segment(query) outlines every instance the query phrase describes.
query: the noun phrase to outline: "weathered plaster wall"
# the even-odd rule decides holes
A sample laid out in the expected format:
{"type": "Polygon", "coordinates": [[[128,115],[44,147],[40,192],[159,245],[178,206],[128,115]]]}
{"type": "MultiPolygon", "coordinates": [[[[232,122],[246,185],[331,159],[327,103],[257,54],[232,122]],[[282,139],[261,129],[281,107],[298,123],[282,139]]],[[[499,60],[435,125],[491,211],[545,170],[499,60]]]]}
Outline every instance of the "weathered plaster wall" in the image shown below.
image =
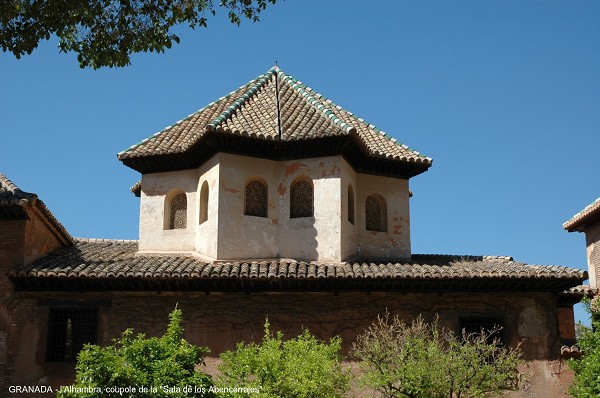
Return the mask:
{"type": "Polygon", "coordinates": [[[280,174],[278,186],[280,217],[278,232],[280,258],[296,258],[308,260],[333,261],[340,261],[341,257],[340,210],[340,174],[341,156],[288,161],[280,163],[280,174]],[[303,218],[290,218],[290,185],[298,178],[311,178],[314,189],[314,216],[303,218]]]}
{"type": "Polygon", "coordinates": [[[520,397],[550,396],[555,397],[565,396],[566,386],[565,378],[569,376],[558,359],[559,335],[555,295],[545,293],[409,293],[394,292],[390,293],[219,293],[203,294],[189,292],[184,294],[128,293],[84,293],[79,295],[51,293],[44,293],[44,301],[25,299],[20,303],[16,325],[18,338],[10,355],[17,358],[12,383],[35,384],[41,381],[55,385],[66,382],[73,374],[73,365],[44,363],[46,331],[44,327],[50,301],[68,303],[84,301],[105,303],[100,309],[99,332],[99,344],[106,344],[130,326],[151,336],[164,333],[168,314],[176,305],[184,311],[185,337],[192,343],[209,347],[211,351],[207,360],[208,370],[214,372],[219,354],[226,350],[232,350],[239,341],[259,341],[262,336],[264,320],[268,317],[272,330],[282,330],[287,337],[297,335],[305,327],[322,340],[338,334],[344,340],[343,351],[347,355],[352,342],[377,316],[388,311],[409,321],[420,314],[430,321],[437,312],[443,326],[457,330],[461,316],[488,316],[499,317],[504,321],[506,341],[511,347],[521,342],[527,375],[526,390],[514,395],[520,397]]]}
{"type": "Polygon", "coordinates": [[[140,203],[140,244],[139,248],[140,252],[181,251],[193,251],[195,245],[194,234],[197,217],[197,202],[196,193],[198,182],[197,170],[185,170],[183,171],[148,174],[143,175],[140,203]],[[164,227],[169,223],[165,220],[164,213],[167,205],[164,198],[170,199],[175,194],[182,191],[186,193],[187,201],[187,228],[169,230],[164,227]]]}
{"type": "Polygon", "coordinates": [[[221,197],[220,193],[219,184],[221,168],[219,166],[220,154],[217,154],[198,169],[197,173],[196,202],[190,205],[195,208],[195,216],[190,225],[195,230],[195,248],[197,252],[210,258],[217,258],[218,252],[218,233],[220,217],[219,210],[221,197]],[[207,183],[208,191],[207,217],[206,221],[200,223],[200,216],[199,212],[201,204],[201,190],[205,182],[207,183]]]}
{"type": "Polygon", "coordinates": [[[273,258],[278,256],[277,230],[280,217],[277,187],[280,165],[276,162],[267,160],[227,154],[220,154],[219,197],[218,259],[248,259],[273,258]],[[266,218],[244,215],[245,205],[245,187],[251,180],[259,180],[267,185],[268,205],[266,218]]]}
{"type": "Polygon", "coordinates": [[[408,193],[408,180],[358,174],[340,156],[284,161],[272,161],[222,153],[215,156],[197,170],[149,174],[143,176],[140,206],[140,252],[160,252],[195,251],[209,258],[223,260],[272,258],[276,257],[326,261],[342,261],[353,256],[410,258],[410,243],[408,193]],[[314,191],[314,213],[312,217],[290,218],[290,186],[296,179],[307,179],[312,182],[314,191]],[[244,215],[245,187],[253,179],[261,180],[268,186],[268,213],[266,218],[244,215]],[[365,198],[375,193],[385,198],[387,209],[387,232],[365,231],[365,198]],[[187,229],[165,229],[165,204],[176,192],[186,192],[188,204],[187,229]],[[208,220],[199,225],[199,209],[201,205],[201,186],[206,181],[209,187],[208,220]],[[348,184],[354,186],[355,224],[348,222],[348,184]]]}
{"type": "Polygon", "coordinates": [[[357,207],[358,200],[357,195],[357,175],[348,163],[342,158],[341,167],[341,178],[340,182],[341,200],[340,204],[341,210],[341,259],[344,260],[357,255],[357,232],[358,226],[357,222],[358,218],[357,214],[359,210],[357,207]],[[354,199],[354,223],[351,223],[348,219],[348,213],[349,209],[348,200],[348,188],[350,184],[352,187],[354,199]]]}
{"type": "Polygon", "coordinates": [[[589,283],[592,288],[598,288],[600,280],[600,221],[585,230],[587,249],[589,283]]]}
{"type": "Polygon", "coordinates": [[[362,174],[357,174],[357,229],[358,233],[357,242],[359,252],[362,257],[410,259],[411,254],[410,239],[409,196],[408,180],[362,174]],[[387,207],[387,232],[370,231],[366,231],[365,204],[367,196],[374,194],[382,196],[385,200],[387,207]]]}

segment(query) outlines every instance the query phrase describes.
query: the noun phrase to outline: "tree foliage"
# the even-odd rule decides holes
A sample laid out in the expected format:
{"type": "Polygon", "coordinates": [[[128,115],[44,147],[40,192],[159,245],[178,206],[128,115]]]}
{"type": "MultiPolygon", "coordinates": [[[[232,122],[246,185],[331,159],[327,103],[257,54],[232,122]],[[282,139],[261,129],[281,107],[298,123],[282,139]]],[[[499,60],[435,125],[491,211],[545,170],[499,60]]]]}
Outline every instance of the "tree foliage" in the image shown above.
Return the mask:
{"type": "Polygon", "coordinates": [[[592,327],[580,327],[577,343],[583,353],[582,357],[578,359],[570,359],[570,366],[575,372],[575,376],[569,390],[570,394],[575,398],[591,398],[600,396],[600,297],[597,297],[592,300],[588,299],[584,301],[585,306],[592,319],[592,327]]]}
{"type": "Polygon", "coordinates": [[[520,354],[519,349],[504,348],[494,336],[497,331],[485,331],[475,334],[463,334],[459,337],[440,327],[438,321],[428,324],[420,317],[408,325],[396,316],[392,317],[388,313],[373,323],[354,343],[352,353],[360,360],[363,371],[363,382],[386,398],[404,397],[417,398],[424,397],[431,398],[492,397],[501,395],[502,389],[513,388],[517,379],[520,354]]]}
{"type": "Polygon", "coordinates": [[[248,344],[240,343],[235,351],[228,351],[221,355],[222,363],[219,368],[223,375],[216,381],[217,387],[227,387],[231,386],[255,388],[259,391],[255,394],[239,393],[227,393],[222,396],[233,397],[278,398],[283,397],[306,398],[333,398],[343,396],[348,387],[350,373],[341,366],[341,357],[339,353],[342,340],[338,337],[332,338],[329,343],[316,339],[306,328],[302,334],[292,339],[284,341],[282,333],[271,334],[267,320],[261,344],[248,344]]]}
{"type": "Polygon", "coordinates": [[[226,10],[230,21],[238,26],[244,18],[258,22],[260,12],[266,8],[268,3],[274,4],[277,0],[43,0],[1,0],[0,5],[0,44],[4,52],[11,52],[18,58],[26,54],[31,54],[41,40],[48,40],[53,34],[59,38],[59,47],[62,52],[75,51],[81,67],[91,67],[95,69],[106,66],[113,67],[122,67],[130,64],[130,54],[142,52],[163,52],[172,46],[173,42],[179,43],[180,39],[173,31],[173,27],[186,24],[193,29],[197,27],[207,27],[207,16],[215,15],[218,8],[226,10]]]}
{"type": "Polygon", "coordinates": [[[195,346],[183,339],[182,316],[181,310],[175,309],[169,316],[170,322],[166,332],[162,337],[146,338],[144,334],[135,335],[131,329],[126,330],[120,338],[114,339],[112,345],[105,347],[87,344],[79,354],[76,369],[76,381],[70,388],[63,388],[58,394],[58,398],[87,398],[168,397],[172,398],[191,397],[209,397],[214,396],[209,390],[212,383],[211,378],[204,373],[195,370],[196,365],[203,362],[203,356],[208,352],[206,348],[195,346]],[[87,393],[86,388],[95,391],[87,393]]]}

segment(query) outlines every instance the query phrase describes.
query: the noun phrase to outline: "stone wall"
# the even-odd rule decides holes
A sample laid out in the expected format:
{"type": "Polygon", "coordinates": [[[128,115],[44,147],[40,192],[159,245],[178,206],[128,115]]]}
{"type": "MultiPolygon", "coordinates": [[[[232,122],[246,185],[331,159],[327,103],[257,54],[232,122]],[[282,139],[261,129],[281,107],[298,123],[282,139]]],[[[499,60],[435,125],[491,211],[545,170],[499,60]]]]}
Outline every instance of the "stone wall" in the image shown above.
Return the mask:
{"type": "Polygon", "coordinates": [[[514,396],[537,396],[541,390],[547,396],[559,397],[567,391],[564,379],[568,375],[558,357],[560,347],[557,300],[552,293],[374,293],[213,293],[207,294],[191,293],[179,294],[161,293],[62,294],[54,293],[40,294],[26,293],[18,305],[18,324],[11,334],[19,336],[10,355],[17,358],[12,383],[26,384],[49,383],[55,386],[66,383],[74,372],[72,364],[45,363],[46,325],[48,306],[73,303],[100,303],[98,343],[107,344],[125,329],[131,327],[150,336],[164,333],[167,323],[167,315],[176,305],[184,311],[185,338],[195,344],[209,347],[212,351],[207,358],[206,370],[215,374],[219,354],[226,350],[232,350],[239,341],[259,341],[262,336],[264,321],[268,317],[272,330],[282,330],[285,336],[296,336],[306,327],[319,338],[326,339],[338,334],[343,340],[343,353],[347,356],[353,340],[378,316],[388,311],[409,321],[421,313],[429,321],[438,313],[442,325],[458,331],[460,317],[482,316],[500,318],[504,324],[506,344],[514,346],[520,343],[526,363],[524,369],[527,375],[526,390],[514,396]]]}

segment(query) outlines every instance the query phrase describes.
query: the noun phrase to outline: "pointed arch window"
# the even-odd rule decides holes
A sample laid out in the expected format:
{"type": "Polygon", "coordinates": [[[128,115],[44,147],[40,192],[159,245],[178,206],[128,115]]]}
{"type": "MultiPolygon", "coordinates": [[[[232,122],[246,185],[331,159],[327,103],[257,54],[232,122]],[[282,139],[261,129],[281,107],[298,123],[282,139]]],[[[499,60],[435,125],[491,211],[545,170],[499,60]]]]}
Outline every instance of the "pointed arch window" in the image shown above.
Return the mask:
{"type": "Polygon", "coordinates": [[[171,200],[170,204],[170,208],[169,229],[185,229],[187,226],[187,199],[186,194],[182,192],[174,196],[171,200]]]}
{"type": "Polygon", "coordinates": [[[267,217],[268,207],[268,189],[266,184],[256,180],[252,180],[246,185],[245,196],[245,207],[244,214],[246,215],[260,217],[267,217]]]}
{"type": "Polygon", "coordinates": [[[313,185],[310,180],[300,179],[302,180],[297,180],[292,183],[290,191],[290,218],[312,217],[314,209],[314,200],[313,185]]]}
{"type": "Polygon", "coordinates": [[[365,205],[365,209],[366,229],[372,231],[376,231],[383,232],[387,231],[387,212],[385,200],[381,197],[377,195],[371,195],[366,198],[365,205]]]}
{"type": "Polygon", "coordinates": [[[204,223],[208,218],[208,210],[209,190],[207,181],[204,181],[201,187],[200,197],[199,216],[199,224],[204,223]]]}

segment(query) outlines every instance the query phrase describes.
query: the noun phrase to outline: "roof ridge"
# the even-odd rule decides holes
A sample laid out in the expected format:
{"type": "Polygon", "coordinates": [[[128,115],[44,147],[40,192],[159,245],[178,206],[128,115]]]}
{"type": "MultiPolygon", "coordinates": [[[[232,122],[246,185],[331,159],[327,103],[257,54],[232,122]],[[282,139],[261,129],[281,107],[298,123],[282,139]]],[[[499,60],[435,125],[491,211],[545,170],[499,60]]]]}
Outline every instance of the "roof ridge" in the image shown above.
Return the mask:
{"type": "Polygon", "coordinates": [[[589,204],[580,211],[571,217],[570,219],[563,223],[563,229],[570,231],[568,232],[573,232],[574,228],[578,226],[580,222],[586,219],[588,215],[600,209],[600,197],[589,204]]]}
{"type": "Polygon", "coordinates": [[[72,239],[76,242],[89,243],[138,243],[138,240],[122,239],[116,239],[94,238],[89,238],[75,237],[72,239]]]}
{"type": "MultiPolygon", "coordinates": [[[[217,126],[239,110],[259,89],[261,89],[268,80],[270,76],[274,75],[276,71],[275,67],[271,69],[257,78],[248,83],[256,82],[254,84],[250,85],[246,91],[224,111],[211,122],[207,124],[206,129],[209,131],[213,131],[217,129],[217,126]]],[[[247,86],[248,84],[239,88],[235,92],[247,86]]]]}
{"type": "MultiPolygon", "coordinates": [[[[356,133],[356,128],[345,122],[335,114],[333,110],[327,109],[326,105],[322,104],[319,99],[323,99],[326,103],[328,102],[337,110],[343,112],[350,117],[372,129],[394,144],[399,146],[428,161],[432,161],[433,159],[419,152],[400,142],[395,138],[389,135],[384,131],[378,128],[364,119],[347,110],[330,99],[317,92],[292,76],[284,72],[279,68],[277,67],[279,74],[290,79],[295,83],[291,87],[302,93],[301,95],[306,98],[307,102],[311,103],[312,98],[315,102],[319,102],[329,113],[322,111],[333,123],[344,129],[349,133],[356,133]],[[345,128],[343,125],[351,127],[349,129],[345,128]],[[314,97],[311,93],[313,93],[318,99],[314,97]]],[[[318,106],[317,109],[321,110],[318,106]]]]}
{"type": "Polygon", "coordinates": [[[2,200],[2,196],[8,197],[10,204],[17,203],[22,206],[34,204],[38,198],[38,194],[26,192],[22,190],[13,182],[2,173],[0,173],[0,200],[2,200]],[[5,195],[2,193],[5,192],[5,195]]]}
{"type": "MultiPolygon", "coordinates": [[[[310,93],[314,92],[318,97],[326,98],[321,95],[310,88],[297,79],[278,68],[278,73],[281,77],[282,81],[290,85],[291,88],[295,90],[312,106],[318,110],[335,125],[341,128],[347,133],[356,133],[356,128],[353,126],[345,122],[336,115],[334,111],[330,109],[318,99],[310,93]]],[[[338,106],[337,106],[338,109],[344,109],[338,106]]],[[[330,104],[334,104],[331,100],[330,104]]]]}

